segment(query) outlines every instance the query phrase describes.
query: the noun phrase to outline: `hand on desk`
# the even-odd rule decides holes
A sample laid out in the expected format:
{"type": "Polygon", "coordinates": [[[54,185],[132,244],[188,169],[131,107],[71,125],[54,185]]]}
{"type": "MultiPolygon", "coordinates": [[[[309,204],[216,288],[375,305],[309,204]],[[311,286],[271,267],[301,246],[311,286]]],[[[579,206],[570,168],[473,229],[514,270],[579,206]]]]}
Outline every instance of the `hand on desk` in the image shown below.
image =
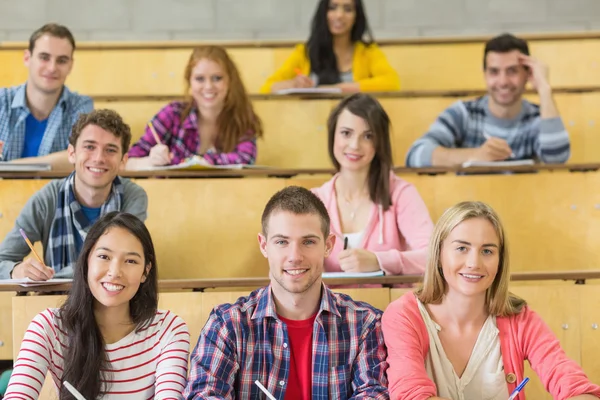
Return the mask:
{"type": "Polygon", "coordinates": [[[163,144],[157,144],[150,149],[149,156],[149,161],[151,166],[159,166],[170,165],[173,158],[173,154],[169,151],[169,147],[163,144]]]}
{"type": "Polygon", "coordinates": [[[468,160],[473,161],[503,161],[509,158],[512,154],[512,150],[506,141],[502,139],[495,137],[488,137],[486,141],[481,147],[474,149],[473,156],[468,160]]]}
{"type": "Polygon", "coordinates": [[[346,272],[371,272],[380,270],[378,259],[374,253],[363,249],[349,249],[341,251],[338,255],[338,259],[341,269],[346,272]]]}
{"type": "Polygon", "coordinates": [[[291,85],[290,88],[311,88],[315,86],[315,85],[312,79],[311,79],[307,76],[300,74],[293,79],[289,81],[291,85]]]}
{"type": "Polygon", "coordinates": [[[34,259],[30,258],[25,260],[21,263],[14,267],[11,276],[12,279],[22,279],[27,278],[31,279],[35,281],[45,281],[52,278],[54,275],[54,269],[47,267],[34,259]]]}

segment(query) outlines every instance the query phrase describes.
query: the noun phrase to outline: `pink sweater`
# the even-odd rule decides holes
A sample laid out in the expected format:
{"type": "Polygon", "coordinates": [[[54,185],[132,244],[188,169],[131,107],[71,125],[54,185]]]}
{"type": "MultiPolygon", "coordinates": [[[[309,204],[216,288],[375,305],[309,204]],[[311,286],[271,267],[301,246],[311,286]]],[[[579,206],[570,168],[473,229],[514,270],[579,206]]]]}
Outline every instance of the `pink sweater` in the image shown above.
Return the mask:
{"type": "MultiPolygon", "coordinates": [[[[384,212],[381,206],[373,206],[369,220],[365,228],[361,244],[361,248],[374,252],[383,271],[388,275],[397,275],[422,274],[425,269],[428,242],[433,230],[433,224],[425,204],[414,186],[390,172],[390,188],[392,204],[388,210],[384,212]]],[[[343,249],[344,240],[337,205],[337,199],[334,183],[338,176],[337,173],[333,178],[321,186],[312,190],[323,202],[328,210],[331,221],[331,232],[336,235],[336,242],[333,250],[325,261],[325,272],[342,272],[337,257],[338,253],[343,249]]]]}
{"type": "MultiPolygon", "coordinates": [[[[600,395],[600,387],[591,383],[579,365],[567,357],[558,340],[551,330],[535,312],[526,307],[520,314],[509,317],[497,317],[497,326],[499,331],[505,374],[516,374],[516,382],[507,384],[510,394],[524,378],[524,361],[528,360],[532,368],[540,378],[546,390],[557,400],[561,400],[584,394],[600,395]]],[[[437,394],[435,385],[427,375],[425,362],[429,349],[429,336],[424,322],[420,313],[415,295],[411,291],[390,304],[383,315],[382,324],[385,341],[388,351],[388,374],[390,398],[394,400],[424,400],[437,394]]],[[[526,395],[522,392],[516,399],[524,400],[526,395]]]]}

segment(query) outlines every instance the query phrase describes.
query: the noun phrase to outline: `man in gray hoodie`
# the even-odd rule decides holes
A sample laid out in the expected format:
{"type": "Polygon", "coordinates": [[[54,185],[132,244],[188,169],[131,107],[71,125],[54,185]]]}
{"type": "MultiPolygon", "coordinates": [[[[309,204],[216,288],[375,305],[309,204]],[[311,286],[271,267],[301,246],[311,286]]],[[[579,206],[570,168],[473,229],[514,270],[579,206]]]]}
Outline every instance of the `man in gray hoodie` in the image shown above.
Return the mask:
{"type": "Polygon", "coordinates": [[[117,113],[111,110],[96,110],[86,114],[82,114],[74,125],[67,150],[69,161],[76,168],[67,178],[53,180],[30,198],[17,218],[15,225],[0,245],[0,279],[14,279],[29,278],[33,280],[46,280],[54,277],[70,278],[78,255],[89,229],[102,215],[111,211],[129,212],[144,222],[147,216],[148,197],[143,188],[128,180],[119,177],[118,172],[125,165],[131,140],[130,128],[117,113]],[[42,241],[44,255],[42,264],[33,257],[24,258],[31,252],[21,233],[21,229],[32,242],[42,241]]]}

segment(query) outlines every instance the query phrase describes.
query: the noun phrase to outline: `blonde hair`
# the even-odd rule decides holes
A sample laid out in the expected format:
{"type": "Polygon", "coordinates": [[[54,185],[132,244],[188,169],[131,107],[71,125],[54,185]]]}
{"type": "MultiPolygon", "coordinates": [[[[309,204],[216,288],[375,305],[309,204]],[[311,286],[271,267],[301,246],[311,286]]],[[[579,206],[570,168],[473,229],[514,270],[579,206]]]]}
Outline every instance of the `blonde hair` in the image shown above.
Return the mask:
{"type": "Polygon", "coordinates": [[[428,257],[423,285],[417,292],[418,299],[425,304],[441,304],[447,289],[447,284],[442,272],[441,257],[441,249],[444,241],[455,227],[466,220],[476,218],[483,218],[492,224],[498,237],[499,243],[499,261],[498,270],[492,285],[486,290],[486,303],[489,314],[497,316],[508,316],[520,313],[527,302],[509,292],[508,287],[510,276],[508,250],[504,229],[497,213],[488,205],[482,202],[468,201],[459,203],[445,211],[437,223],[429,243],[428,257]]]}
{"type": "Polygon", "coordinates": [[[184,101],[185,105],[181,117],[181,121],[185,120],[196,105],[190,93],[190,81],[193,69],[200,60],[207,59],[217,63],[223,68],[229,86],[223,109],[217,119],[217,124],[219,132],[215,145],[216,149],[221,152],[232,152],[240,142],[258,138],[263,135],[262,121],[255,112],[236,65],[222,46],[202,46],[194,49],[191,54],[184,72],[186,88],[184,101]]]}

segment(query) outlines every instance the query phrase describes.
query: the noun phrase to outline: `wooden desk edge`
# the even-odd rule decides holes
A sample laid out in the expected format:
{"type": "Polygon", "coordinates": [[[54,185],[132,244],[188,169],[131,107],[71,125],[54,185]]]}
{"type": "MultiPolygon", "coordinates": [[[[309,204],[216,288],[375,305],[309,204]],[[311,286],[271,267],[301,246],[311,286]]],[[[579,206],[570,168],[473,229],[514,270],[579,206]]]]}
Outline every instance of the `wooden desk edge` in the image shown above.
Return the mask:
{"type": "MultiPolygon", "coordinates": [[[[268,168],[270,169],[214,170],[183,170],[177,171],[173,170],[161,171],[122,171],[119,175],[126,178],[223,178],[262,177],[290,178],[299,175],[317,175],[322,174],[331,175],[335,174],[335,169],[325,169],[321,168],[313,169],[306,168],[302,169],[290,169],[268,168]]],[[[500,172],[533,173],[541,171],[564,171],[577,172],[596,171],[600,169],[600,163],[583,163],[581,164],[542,164],[506,167],[477,167],[463,168],[459,167],[445,168],[438,167],[418,168],[411,168],[403,166],[394,167],[394,173],[399,174],[409,174],[432,175],[451,173],[469,174],[496,173],[500,172]]],[[[39,178],[44,179],[62,178],[69,175],[72,171],[51,171],[29,172],[0,171],[0,178],[23,179],[39,178]]]]}
{"type": "MultiPolygon", "coordinates": [[[[267,277],[257,277],[253,278],[233,278],[211,279],[183,279],[159,280],[159,290],[190,290],[194,289],[198,290],[229,287],[260,287],[265,286],[270,282],[267,277]]],[[[511,274],[511,281],[534,281],[557,280],[569,280],[578,281],[590,279],[600,279],[600,270],[577,271],[541,272],[520,272],[511,274]]],[[[380,284],[387,287],[397,284],[412,284],[421,282],[422,275],[402,275],[400,276],[392,276],[361,278],[328,278],[323,281],[328,285],[355,285],[380,284]]],[[[22,287],[18,285],[12,285],[0,286],[0,292],[61,292],[70,290],[71,284],[61,284],[36,287],[22,287]]]]}

